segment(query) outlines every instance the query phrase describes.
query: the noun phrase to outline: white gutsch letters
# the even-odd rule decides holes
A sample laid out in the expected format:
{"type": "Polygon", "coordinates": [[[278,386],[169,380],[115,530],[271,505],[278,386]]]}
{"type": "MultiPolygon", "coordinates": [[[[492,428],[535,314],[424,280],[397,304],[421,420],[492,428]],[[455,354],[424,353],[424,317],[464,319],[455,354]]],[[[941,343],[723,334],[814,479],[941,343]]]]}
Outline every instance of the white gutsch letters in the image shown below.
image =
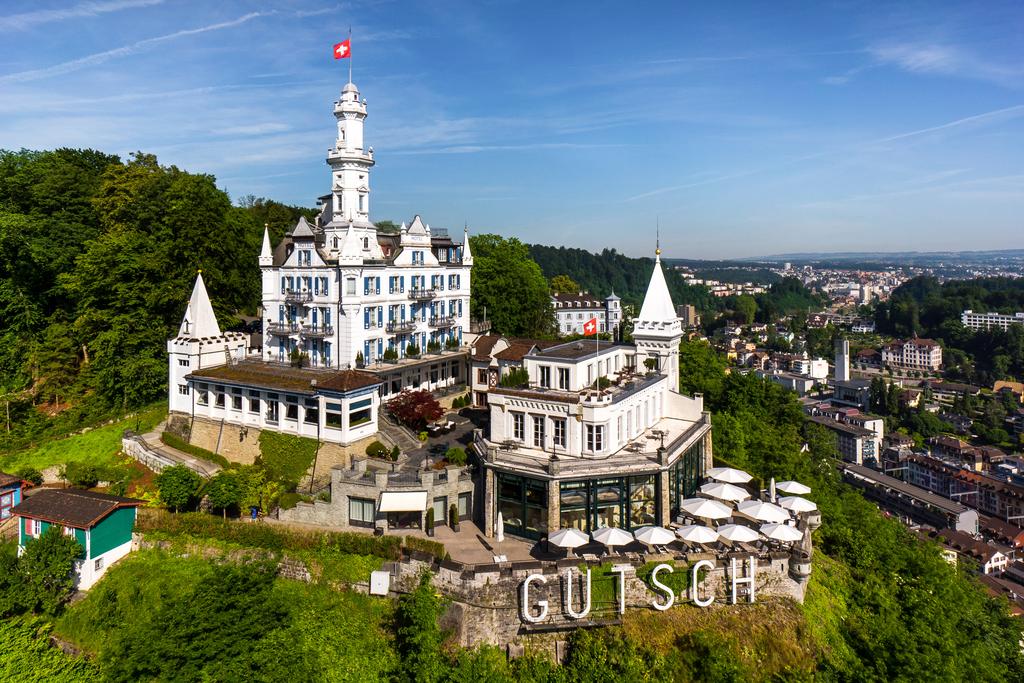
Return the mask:
{"type": "Polygon", "coordinates": [[[658,580],[659,573],[666,570],[670,573],[674,573],[672,565],[663,563],[655,566],[650,575],[651,582],[655,588],[662,590],[667,596],[667,600],[662,604],[656,600],[652,601],[652,606],[659,611],[664,611],[669,609],[673,606],[675,599],[674,591],[669,587],[658,580]]]}
{"type": "Polygon", "coordinates": [[[568,616],[574,619],[580,619],[586,617],[589,613],[591,609],[591,569],[588,567],[585,574],[585,589],[581,598],[581,612],[576,612],[573,607],[573,601],[572,597],[573,587],[573,572],[572,568],[567,569],[565,573],[565,611],[568,616]]]}
{"type": "Polygon", "coordinates": [[[524,621],[531,623],[540,623],[548,616],[548,600],[539,600],[536,605],[540,608],[540,612],[536,617],[531,614],[529,595],[530,585],[534,582],[538,582],[542,584],[546,584],[546,580],[544,576],[539,574],[531,574],[525,580],[522,585],[521,602],[521,616],[524,621]]]}
{"type": "MultiPolygon", "coordinates": [[[[748,576],[744,578],[738,576],[736,557],[731,559],[731,570],[730,572],[732,585],[731,594],[732,604],[737,604],[737,587],[741,584],[748,584],[748,603],[755,603],[756,556],[749,556],[749,565],[748,576]]],[[[742,561],[739,570],[742,571],[742,561]]]]}
{"type": "Polygon", "coordinates": [[[691,598],[696,606],[702,607],[706,607],[710,605],[714,602],[714,595],[713,593],[704,599],[700,598],[699,586],[698,583],[700,570],[704,568],[711,569],[715,568],[713,562],[706,560],[700,560],[692,567],[691,590],[691,598]]]}
{"type": "Polygon", "coordinates": [[[632,565],[615,565],[611,567],[611,572],[619,575],[619,588],[618,592],[619,596],[619,614],[624,614],[625,610],[626,595],[625,594],[625,578],[626,572],[632,569],[632,565]]]}

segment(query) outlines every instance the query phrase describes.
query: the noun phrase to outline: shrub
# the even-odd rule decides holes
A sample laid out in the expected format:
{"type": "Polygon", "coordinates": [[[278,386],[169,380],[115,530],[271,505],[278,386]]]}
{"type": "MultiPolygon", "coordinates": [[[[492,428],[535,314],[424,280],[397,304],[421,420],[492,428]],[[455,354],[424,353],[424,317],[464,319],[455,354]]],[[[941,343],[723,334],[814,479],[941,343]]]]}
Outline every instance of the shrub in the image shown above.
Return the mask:
{"type": "Polygon", "coordinates": [[[465,450],[460,447],[453,447],[448,449],[445,456],[449,463],[456,465],[463,466],[467,464],[467,455],[465,450]]]}
{"type": "Polygon", "coordinates": [[[426,442],[428,440],[429,436],[428,432],[424,431],[420,431],[417,436],[418,440],[422,442],[426,442]]]}
{"type": "Polygon", "coordinates": [[[24,480],[27,481],[36,486],[41,485],[44,481],[42,473],[38,469],[31,467],[24,467],[17,470],[15,474],[24,480]]]}
{"type": "Polygon", "coordinates": [[[365,451],[368,457],[385,459],[389,455],[389,451],[385,445],[379,441],[375,440],[366,447],[365,451]]]}
{"type": "Polygon", "coordinates": [[[72,462],[65,465],[62,470],[63,474],[62,477],[74,486],[81,488],[93,488],[98,484],[99,478],[99,473],[96,467],[87,463],[76,462],[72,462]]]}
{"type": "Polygon", "coordinates": [[[398,359],[398,355],[396,350],[392,347],[388,347],[384,352],[382,358],[386,361],[394,361],[398,359]]]}
{"type": "Polygon", "coordinates": [[[396,418],[404,424],[414,429],[423,429],[427,422],[438,419],[444,414],[444,410],[436,399],[427,390],[417,390],[413,391],[404,391],[386,403],[387,408],[396,418]]]}
{"type": "Polygon", "coordinates": [[[406,548],[427,554],[442,560],[448,558],[448,554],[443,544],[432,540],[417,537],[407,536],[404,539],[404,544],[406,548]]]}
{"type": "Polygon", "coordinates": [[[529,383],[529,375],[528,371],[522,368],[512,368],[499,379],[499,385],[503,387],[507,387],[511,388],[524,386],[529,383]]]}
{"type": "MultiPolygon", "coordinates": [[[[198,513],[183,513],[176,515],[163,511],[147,510],[138,517],[136,528],[139,532],[168,536],[183,536],[214,539],[275,551],[314,550],[324,548],[335,549],[343,553],[376,556],[391,560],[398,559],[402,538],[394,536],[377,537],[366,534],[342,532],[307,532],[265,524],[241,524],[198,513]]],[[[303,498],[297,494],[290,494],[297,496],[296,502],[303,498]]],[[[282,503],[289,494],[281,496],[282,503]]]]}
{"type": "Polygon", "coordinates": [[[278,500],[278,506],[282,509],[291,509],[295,507],[298,502],[312,502],[312,499],[307,496],[293,492],[289,492],[281,495],[278,500]]]}
{"type": "Polygon", "coordinates": [[[457,339],[453,337],[450,338],[445,341],[445,348],[450,350],[459,348],[459,343],[457,339]]]}
{"type": "Polygon", "coordinates": [[[435,514],[433,506],[428,508],[426,515],[426,527],[428,531],[433,528],[435,524],[435,514]]]}
{"type": "Polygon", "coordinates": [[[18,560],[18,570],[22,577],[23,597],[23,604],[33,611],[41,611],[52,614],[59,612],[74,593],[74,578],[73,574],[74,562],[82,556],[84,549],[74,537],[64,535],[56,525],[48,527],[41,536],[27,543],[23,554],[18,560]]]}
{"type": "Polygon", "coordinates": [[[440,342],[436,340],[433,340],[427,343],[427,353],[436,353],[441,350],[441,346],[440,342]]]}
{"type": "Polygon", "coordinates": [[[161,501],[165,506],[174,508],[176,513],[181,509],[189,506],[201,484],[201,479],[199,475],[184,465],[176,465],[163,470],[156,478],[156,483],[161,501]]]}
{"type": "Polygon", "coordinates": [[[195,457],[215,463],[226,469],[232,464],[223,456],[193,445],[189,443],[172,433],[164,431],[161,435],[161,441],[169,447],[189,454],[195,457]]]}
{"type": "Polygon", "coordinates": [[[454,527],[459,522],[458,509],[456,504],[452,503],[449,507],[448,515],[449,517],[449,526],[454,527]]]}
{"type": "Polygon", "coordinates": [[[209,480],[204,488],[204,493],[208,496],[211,506],[222,511],[222,516],[226,519],[227,508],[236,507],[240,504],[242,496],[242,488],[236,475],[228,472],[222,471],[209,480]]]}
{"type": "Polygon", "coordinates": [[[400,450],[397,444],[393,446],[390,452],[390,459],[393,461],[398,461],[400,454],[400,450]]]}
{"type": "Polygon", "coordinates": [[[357,353],[355,359],[355,364],[357,368],[362,368],[365,364],[365,360],[363,355],[361,351],[357,353]]]}
{"type": "Polygon", "coordinates": [[[418,346],[413,343],[409,343],[406,348],[406,356],[417,356],[420,354],[420,350],[418,346]]]}

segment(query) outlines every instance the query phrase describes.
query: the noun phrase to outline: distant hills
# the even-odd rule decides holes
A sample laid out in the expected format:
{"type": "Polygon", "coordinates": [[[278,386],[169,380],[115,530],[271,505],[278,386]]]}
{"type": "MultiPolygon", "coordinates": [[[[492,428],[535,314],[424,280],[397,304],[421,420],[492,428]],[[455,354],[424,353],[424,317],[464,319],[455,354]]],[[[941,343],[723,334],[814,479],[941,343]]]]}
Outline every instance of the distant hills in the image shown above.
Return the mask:
{"type": "Polygon", "coordinates": [[[1024,260],[1024,249],[1007,249],[1004,250],[954,251],[933,251],[929,252],[915,251],[889,252],[795,252],[737,259],[743,262],[771,262],[823,260],[828,261],[876,261],[891,262],[946,261],[950,260],[963,261],[1024,260]]]}

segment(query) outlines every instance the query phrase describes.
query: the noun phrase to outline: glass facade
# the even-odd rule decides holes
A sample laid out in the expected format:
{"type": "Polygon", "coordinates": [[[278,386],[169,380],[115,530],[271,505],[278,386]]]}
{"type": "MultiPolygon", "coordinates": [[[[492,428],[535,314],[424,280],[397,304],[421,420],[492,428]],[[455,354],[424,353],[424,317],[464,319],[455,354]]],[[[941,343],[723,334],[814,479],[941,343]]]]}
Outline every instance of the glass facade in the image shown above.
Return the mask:
{"type": "Polygon", "coordinates": [[[669,471],[670,507],[670,516],[673,520],[680,512],[679,506],[680,501],[694,495],[704,478],[704,440],[701,439],[687,450],[671,467],[669,471]]]}
{"type": "Polygon", "coordinates": [[[538,538],[547,532],[547,482],[509,474],[497,473],[498,511],[501,512],[506,533],[533,538],[538,538]]]}
{"type": "Polygon", "coordinates": [[[658,476],[653,474],[639,476],[607,478],[589,480],[567,481],[560,483],[560,528],[572,527],[588,532],[604,526],[632,529],[657,523],[658,476]]]}

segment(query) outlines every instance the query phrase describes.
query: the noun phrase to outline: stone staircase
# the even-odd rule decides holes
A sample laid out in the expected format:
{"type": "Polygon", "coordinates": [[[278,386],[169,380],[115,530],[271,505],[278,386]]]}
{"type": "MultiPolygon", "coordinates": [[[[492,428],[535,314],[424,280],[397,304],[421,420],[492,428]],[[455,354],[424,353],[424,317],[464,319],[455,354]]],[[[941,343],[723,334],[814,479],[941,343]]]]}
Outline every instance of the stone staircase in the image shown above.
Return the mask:
{"type": "Polygon", "coordinates": [[[409,428],[401,425],[391,417],[381,413],[381,419],[378,420],[378,428],[381,436],[386,437],[385,441],[390,441],[390,445],[398,445],[399,449],[404,452],[414,450],[419,448],[423,445],[409,428]]]}

